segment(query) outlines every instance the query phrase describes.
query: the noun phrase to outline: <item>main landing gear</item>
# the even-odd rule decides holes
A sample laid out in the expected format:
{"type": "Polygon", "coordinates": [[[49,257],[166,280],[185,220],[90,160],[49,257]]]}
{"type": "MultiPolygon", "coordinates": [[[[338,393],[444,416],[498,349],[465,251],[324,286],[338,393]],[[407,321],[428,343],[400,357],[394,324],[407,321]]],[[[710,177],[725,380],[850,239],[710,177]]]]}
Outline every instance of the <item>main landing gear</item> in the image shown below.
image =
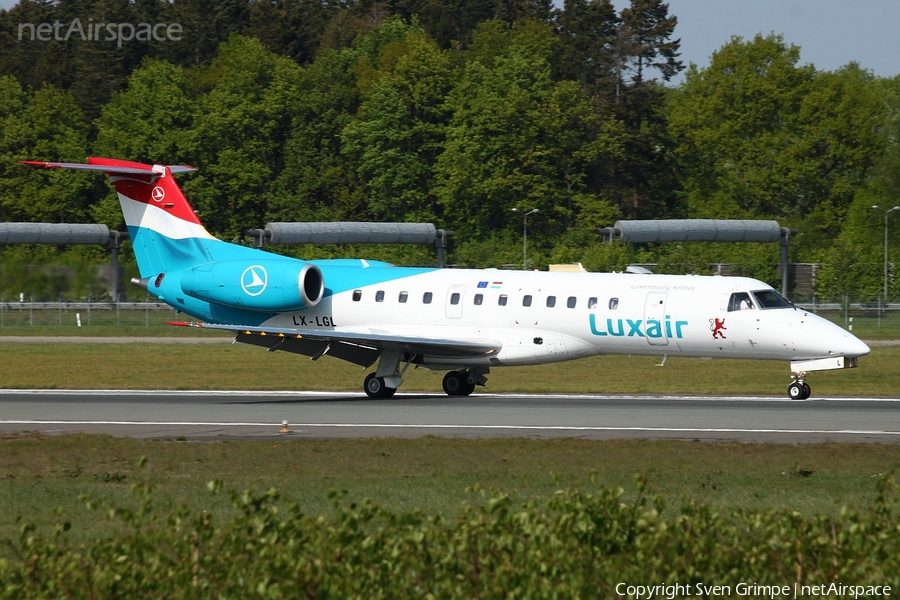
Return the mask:
{"type": "MultiPolygon", "coordinates": [[[[488,368],[475,367],[470,369],[450,371],[443,378],[442,386],[445,393],[450,396],[468,396],[473,393],[477,385],[485,385],[487,379],[485,375],[490,372],[488,368]]],[[[363,387],[368,397],[375,399],[386,399],[392,397],[402,382],[402,371],[397,372],[393,375],[381,375],[377,372],[367,374],[363,387]]]]}
{"type": "Polygon", "coordinates": [[[475,389],[476,385],[484,386],[487,380],[485,374],[490,371],[487,369],[472,368],[459,371],[451,371],[446,374],[443,379],[442,385],[444,392],[450,396],[469,396],[475,389]]]}
{"type": "Polygon", "coordinates": [[[788,388],[788,396],[794,400],[804,400],[809,398],[811,393],[811,388],[805,381],[806,372],[793,373],[793,379],[788,388]]]}
{"type": "Polygon", "coordinates": [[[370,398],[379,399],[384,399],[392,397],[395,393],[397,388],[389,387],[385,382],[384,377],[377,377],[375,373],[369,373],[365,379],[364,384],[364,389],[366,393],[370,398]]]}
{"type": "Polygon", "coordinates": [[[450,396],[468,396],[474,391],[476,384],[473,382],[469,382],[465,372],[457,371],[450,371],[443,377],[442,386],[445,393],[450,396]]]}

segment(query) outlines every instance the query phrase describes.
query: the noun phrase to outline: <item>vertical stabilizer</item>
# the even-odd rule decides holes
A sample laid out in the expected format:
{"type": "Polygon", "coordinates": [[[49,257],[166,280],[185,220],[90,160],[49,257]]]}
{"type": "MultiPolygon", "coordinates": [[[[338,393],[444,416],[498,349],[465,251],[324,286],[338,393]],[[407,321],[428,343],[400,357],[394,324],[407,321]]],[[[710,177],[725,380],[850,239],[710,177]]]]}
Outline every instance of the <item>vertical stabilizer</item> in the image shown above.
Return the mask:
{"type": "Polygon", "coordinates": [[[216,240],[202,225],[173,178],[173,173],[192,171],[194,167],[180,166],[152,165],[114,159],[91,157],[86,164],[22,161],[50,168],[66,168],[101,171],[106,173],[115,188],[132,242],[141,277],[150,277],[156,274],[212,261],[209,248],[216,240]]]}

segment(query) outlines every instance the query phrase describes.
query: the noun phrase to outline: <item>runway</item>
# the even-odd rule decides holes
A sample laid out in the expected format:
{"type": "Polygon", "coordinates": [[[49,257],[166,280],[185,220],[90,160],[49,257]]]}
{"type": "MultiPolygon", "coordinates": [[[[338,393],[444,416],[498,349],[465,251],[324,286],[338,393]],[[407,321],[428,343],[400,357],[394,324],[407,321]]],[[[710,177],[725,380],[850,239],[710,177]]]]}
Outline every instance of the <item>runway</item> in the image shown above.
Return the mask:
{"type": "Polygon", "coordinates": [[[414,437],[429,435],[449,437],[505,437],[611,439],[635,438],[795,443],[834,441],[900,443],[900,398],[827,398],[796,401],[773,397],[714,397],[680,396],[478,394],[465,398],[450,398],[442,394],[400,393],[390,400],[371,400],[361,393],[306,392],[152,391],[0,390],[0,432],[38,432],[46,434],[85,432],[144,438],[234,439],[297,438],[414,437]]]}

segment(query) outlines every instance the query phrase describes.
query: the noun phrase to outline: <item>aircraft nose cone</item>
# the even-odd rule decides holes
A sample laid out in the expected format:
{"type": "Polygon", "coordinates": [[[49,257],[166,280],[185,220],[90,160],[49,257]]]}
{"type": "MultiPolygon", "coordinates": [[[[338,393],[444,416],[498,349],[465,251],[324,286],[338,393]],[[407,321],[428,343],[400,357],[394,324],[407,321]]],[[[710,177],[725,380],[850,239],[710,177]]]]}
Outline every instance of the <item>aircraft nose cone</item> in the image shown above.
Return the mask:
{"type": "Polygon", "coordinates": [[[855,357],[866,355],[870,353],[870,347],[860,339],[851,334],[847,334],[847,338],[844,340],[843,347],[844,356],[855,357]]]}

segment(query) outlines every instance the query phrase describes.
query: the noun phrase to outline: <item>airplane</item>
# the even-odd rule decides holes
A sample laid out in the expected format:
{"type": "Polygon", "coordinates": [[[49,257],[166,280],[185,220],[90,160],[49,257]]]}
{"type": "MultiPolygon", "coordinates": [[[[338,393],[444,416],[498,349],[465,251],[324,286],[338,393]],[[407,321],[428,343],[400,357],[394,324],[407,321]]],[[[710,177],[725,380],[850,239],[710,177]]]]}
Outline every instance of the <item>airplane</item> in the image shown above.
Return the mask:
{"type": "Polygon", "coordinates": [[[195,170],[189,166],[151,165],[116,159],[91,157],[84,163],[21,161],[42,167],[91,170],[105,173],[117,192],[141,274],[131,282],[198,322],[180,321],[171,324],[232,331],[238,342],[309,356],[314,362],[327,355],[375,370],[366,375],[362,386],[369,398],[393,397],[410,365],[446,372],[441,386],[448,396],[467,396],[486,383],[491,368],[550,363],[601,355],[633,355],[686,357],[778,360],[790,362],[792,376],[787,396],[797,400],[810,398],[807,372],[857,367],[859,357],[870,353],[869,347],[855,336],[827,320],[797,307],[768,284],[746,277],[397,267],[385,262],[360,259],[300,260],[218,240],[206,230],[174,179],[174,175],[195,170]]]}

